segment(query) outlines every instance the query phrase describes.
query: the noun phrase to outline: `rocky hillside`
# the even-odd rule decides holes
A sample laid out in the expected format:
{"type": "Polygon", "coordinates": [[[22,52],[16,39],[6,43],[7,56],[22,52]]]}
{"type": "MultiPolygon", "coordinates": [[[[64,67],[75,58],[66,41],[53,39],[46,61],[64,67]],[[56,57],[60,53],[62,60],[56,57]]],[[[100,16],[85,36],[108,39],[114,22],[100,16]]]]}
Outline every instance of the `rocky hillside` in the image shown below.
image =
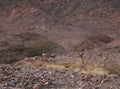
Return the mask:
{"type": "Polygon", "coordinates": [[[0,0],[0,89],[120,89],[120,27],[120,0],[0,0]]]}
{"type": "MultiPolygon", "coordinates": [[[[57,18],[59,19],[68,17],[73,16],[78,16],[82,14],[86,14],[93,17],[96,16],[104,18],[110,18],[119,17],[120,9],[119,10],[120,6],[119,7],[120,1],[118,0],[95,0],[97,1],[91,0],[19,0],[21,1],[17,0],[1,0],[0,3],[0,9],[1,11],[5,11],[7,14],[11,12],[13,9],[26,7],[28,6],[32,6],[37,9],[41,11],[42,11],[48,15],[50,15],[52,17],[57,18]]],[[[78,17],[77,18],[78,20],[78,17]]]]}
{"type": "Polygon", "coordinates": [[[55,41],[57,43],[61,46],[63,47],[62,52],[60,49],[60,53],[63,52],[63,49],[68,50],[70,50],[93,49],[97,47],[101,47],[107,45],[118,46],[119,44],[119,31],[120,17],[119,19],[120,13],[120,5],[119,7],[120,1],[118,0],[95,0],[97,1],[91,0],[1,0],[0,3],[1,18],[0,19],[0,33],[1,39],[0,37],[1,44],[0,42],[1,48],[0,46],[1,51],[5,50],[6,49],[7,51],[15,45],[19,45],[29,43],[29,42],[34,40],[39,39],[42,37],[49,38],[49,40],[55,41]],[[116,44],[113,43],[116,42],[116,44]],[[25,41],[24,43],[22,42],[25,41]]]}
{"type": "MultiPolygon", "coordinates": [[[[53,13],[57,13],[59,15],[60,15],[59,13],[61,13],[61,14],[67,10],[69,7],[69,12],[68,10],[69,14],[73,9],[73,13],[74,12],[78,10],[82,10],[80,11],[85,10],[82,12],[87,13],[91,12],[89,11],[94,11],[94,12],[98,10],[99,11],[103,9],[104,9],[105,12],[109,10],[109,13],[113,11],[114,12],[119,12],[119,6],[120,8],[119,4],[120,4],[119,0],[95,0],[97,1],[91,0],[23,0],[25,1],[21,0],[20,1],[18,0],[10,0],[12,1],[6,0],[2,0],[0,1],[1,9],[2,7],[4,11],[6,8],[7,12],[9,9],[9,11],[15,8],[16,7],[23,7],[28,5],[29,4],[35,5],[35,6],[43,9],[52,13],[53,11],[53,13]],[[60,12],[58,13],[56,12],[60,12]]],[[[64,14],[64,15],[68,15],[66,14],[68,13],[64,14]]]]}

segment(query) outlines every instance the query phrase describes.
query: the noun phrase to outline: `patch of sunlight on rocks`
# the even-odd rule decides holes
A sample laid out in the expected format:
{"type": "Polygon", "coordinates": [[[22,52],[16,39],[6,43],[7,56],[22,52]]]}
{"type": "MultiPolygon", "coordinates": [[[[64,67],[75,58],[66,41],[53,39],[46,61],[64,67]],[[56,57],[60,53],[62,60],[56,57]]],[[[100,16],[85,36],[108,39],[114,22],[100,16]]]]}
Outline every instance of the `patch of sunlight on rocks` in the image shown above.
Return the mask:
{"type": "Polygon", "coordinates": [[[41,61],[29,62],[19,61],[21,62],[18,62],[14,65],[21,65],[22,66],[35,68],[38,67],[44,67],[42,66],[46,65],[46,63],[41,61]]]}

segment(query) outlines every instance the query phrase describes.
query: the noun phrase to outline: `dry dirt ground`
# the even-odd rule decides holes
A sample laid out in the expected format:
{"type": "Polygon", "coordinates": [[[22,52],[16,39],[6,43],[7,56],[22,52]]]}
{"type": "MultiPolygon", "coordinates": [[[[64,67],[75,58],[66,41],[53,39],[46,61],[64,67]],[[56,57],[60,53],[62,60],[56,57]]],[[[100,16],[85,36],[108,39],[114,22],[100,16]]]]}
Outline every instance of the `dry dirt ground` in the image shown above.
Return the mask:
{"type": "Polygon", "coordinates": [[[120,72],[120,0],[20,0],[22,1],[16,0],[0,0],[0,63],[2,63],[0,66],[0,89],[120,89],[120,76],[119,78],[120,72]],[[48,39],[58,44],[58,46],[53,53],[56,54],[56,58],[46,58],[42,60],[37,54],[37,57],[26,57],[22,54],[27,51],[22,47],[40,39],[48,39]],[[81,73],[82,70],[76,69],[81,66],[74,67],[72,65],[82,65],[80,64],[75,64],[79,61],[83,63],[83,64],[87,62],[84,66],[97,64],[98,62],[105,65],[109,64],[111,70],[114,70],[114,65],[118,65],[117,66],[118,70],[111,74],[106,73],[102,75],[98,73],[94,75],[81,73]],[[55,68],[51,67],[51,63],[56,63],[55,68]],[[23,60],[17,63],[10,64],[11,63],[19,60],[23,60]],[[41,63],[36,64],[39,60],[41,63]],[[71,72],[71,66],[72,66],[73,68],[71,72]],[[7,62],[8,64],[3,64],[7,62]],[[36,68],[34,70],[33,66],[36,68]]]}

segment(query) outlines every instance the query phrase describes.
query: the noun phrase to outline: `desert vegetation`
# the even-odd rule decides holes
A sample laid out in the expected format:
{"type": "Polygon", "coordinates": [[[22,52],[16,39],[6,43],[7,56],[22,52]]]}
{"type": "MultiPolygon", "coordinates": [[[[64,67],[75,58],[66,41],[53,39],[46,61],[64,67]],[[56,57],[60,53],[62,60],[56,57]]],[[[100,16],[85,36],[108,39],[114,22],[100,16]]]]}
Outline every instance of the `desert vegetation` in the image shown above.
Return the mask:
{"type": "Polygon", "coordinates": [[[5,63],[9,64],[10,62],[10,64],[16,62],[25,57],[31,57],[38,56],[42,56],[42,53],[51,53],[51,54],[55,52],[55,50],[58,46],[56,43],[47,39],[43,39],[34,41],[33,42],[26,45],[16,45],[12,46],[5,50],[0,51],[3,53],[0,55],[0,56],[4,59],[5,56],[9,55],[10,55],[10,57],[8,56],[9,58],[5,60],[2,60],[1,58],[0,62],[1,61],[0,63],[5,63]],[[10,61],[9,57],[10,58],[12,59],[10,61]],[[16,57],[13,56],[16,55],[16,57]]]}
{"type": "Polygon", "coordinates": [[[47,61],[47,62],[44,60],[40,60],[42,61],[33,61],[29,62],[25,61],[27,62],[23,61],[17,62],[16,65],[20,65],[33,68],[43,67],[47,69],[58,70],[66,70],[74,72],[79,72],[85,74],[115,74],[120,75],[120,66],[117,62],[115,65],[115,62],[106,61],[104,62],[105,61],[89,64],[84,64],[83,61],[76,62],[72,63],[52,62],[48,61],[50,62],[47,61]]]}
{"type": "Polygon", "coordinates": [[[54,42],[46,39],[42,39],[37,41],[36,41],[30,44],[29,44],[26,46],[27,52],[26,56],[41,56],[43,52],[44,53],[48,53],[53,52],[58,45],[54,42]]]}

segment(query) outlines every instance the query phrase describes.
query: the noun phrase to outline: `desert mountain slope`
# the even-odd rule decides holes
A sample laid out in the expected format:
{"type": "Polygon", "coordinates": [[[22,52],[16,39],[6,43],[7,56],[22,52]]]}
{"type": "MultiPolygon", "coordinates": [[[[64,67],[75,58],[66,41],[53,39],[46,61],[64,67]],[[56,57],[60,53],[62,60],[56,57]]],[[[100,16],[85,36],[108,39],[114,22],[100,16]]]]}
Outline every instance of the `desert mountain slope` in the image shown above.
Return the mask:
{"type": "MultiPolygon", "coordinates": [[[[0,5],[0,9],[1,13],[0,17],[0,37],[1,45],[0,49],[3,49],[14,44],[22,44],[21,40],[25,40],[26,36],[31,40],[34,39],[32,38],[39,39],[38,35],[43,36],[52,40],[56,42],[67,50],[73,50],[77,47],[78,49],[85,48],[89,49],[97,47],[101,47],[110,43],[110,45],[114,46],[115,45],[119,45],[120,30],[120,1],[118,0],[95,0],[97,1],[91,0],[19,0],[1,0],[0,5]],[[110,42],[114,41],[118,44],[114,44],[110,42]],[[23,35],[23,34],[27,34],[28,35],[23,35]],[[80,47],[78,46],[83,45],[80,47]]],[[[28,42],[26,39],[26,43],[28,42]]]]}
{"type": "Polygon", "coordinates": [[[120,0],[0,0],[0,89],[120,89],[120,27],[120,0]]]}

